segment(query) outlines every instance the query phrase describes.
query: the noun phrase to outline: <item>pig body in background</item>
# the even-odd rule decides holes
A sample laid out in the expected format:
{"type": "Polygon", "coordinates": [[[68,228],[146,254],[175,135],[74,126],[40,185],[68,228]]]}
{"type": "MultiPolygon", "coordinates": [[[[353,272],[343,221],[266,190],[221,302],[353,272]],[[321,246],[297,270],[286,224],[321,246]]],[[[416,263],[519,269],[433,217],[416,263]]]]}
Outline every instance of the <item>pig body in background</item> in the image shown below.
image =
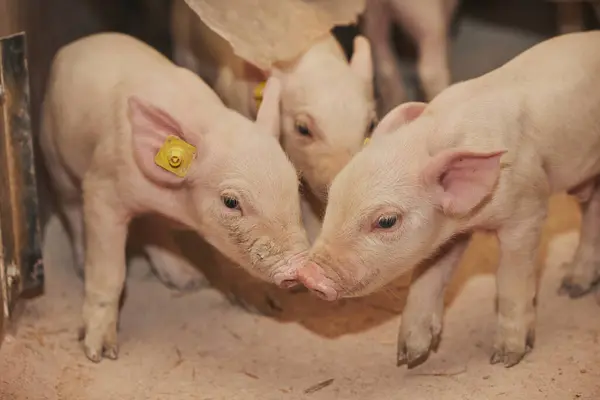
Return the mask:
{"type": "MultiPolygon", "coordinates": [[[[175,62],[194,71],[210,84],[226,105],[252,119],[256,114],[254,88],[269,75],[277,76],[282,82],[281,114],[282,146],[318,203],[325,203],[328,187],[333,178],[361,147],[364,139],[374,127],[375,115],[372,87],[372,64],[369,44],[363,37],[356,39],[354,53],[349,64],[341,47],[332,35],[328,35],[295,60],[277,65],[270,71],[261,71],[235,55],[229,43],[205,25],[184,1],[174,1],[173,6],[172,24],[175,62]]],[[[256,38],[260,41],[260,32],[256,32],[256,38]]]]}
{"type": "Polygon", "coordinates": [[[534,46],[503,66],[481,77],[451,86],[429,104],[405,103],[388,114],[376,128],[371,143],[346,166],[333,182],[321,233],[309,255],[309,262],[298,273],[300,281],[327,299],[366,295],[418,265],[425,272],[414,274],[399,334],[398,361],[410,365],[423,360],[438,341],[442,328],[444,289],[465,248],[470,232],[480,230],[494,232],[499,240],[501,254],[497,274],[498,318],[492,363],[501,362],[508,367],[517,364],[533,345],[535,317],[536,275],[535,265],[542,226],[546,217],[548,198],[554,192],[568,191],[577,195],[583,203],[583,220],[580,243],[568,275],[563,282],[563,290],[575,298],[589,291],[600,276],[600,83],[600,31],[559,36],[534,46]]]}
{"type": "MultiPolygon", "coordinates": [[[[104,356],[116,359],[118,306],[125,279],[125,245],[130,219],[143,214],[158,214],[177,224],[192,228],[222,252],[256,276],[271,281],[281,281],[294,262],[302,259],[308,245],[301,223],[297,176],[294,169],[277,142],[279,122],[279,83],[273,79],[267,86],[264,100],[255,123],[227,108],[208,86],[192,72],[174,65],[159,53],[136,39],[122,34],[98,34],[77,41],[61,49],[54,59],[43,107],[41,143],[46,163],[69,223],[78,261],[85,264],[85,300],[83,310],[85,329],[84,348],[88,357],[97,363],[104,356]],[[198,153],[183,179],[154,164],[154,157],[169,135],[175,135],[196,147],[198,153]]],[[[163,228],[153,228],[159,236],[165,234],[163,228]]]]}
{"type": "Polygon", "coordinates": [[[404,88],[402,75],[397,62],[391,35],[393,23],[397,21],[401,27],[416,44],[418,52],[417,70],[426,99],[431,100],[451,83],[451,77],[449,63],[449,45],[448,41],[450,21],[460,0],[367,0],[367,6],[364,15],[363,29],[372,46],[376,86],[381,99],[380,108],[383,114],[407,100],[404,88]]]}

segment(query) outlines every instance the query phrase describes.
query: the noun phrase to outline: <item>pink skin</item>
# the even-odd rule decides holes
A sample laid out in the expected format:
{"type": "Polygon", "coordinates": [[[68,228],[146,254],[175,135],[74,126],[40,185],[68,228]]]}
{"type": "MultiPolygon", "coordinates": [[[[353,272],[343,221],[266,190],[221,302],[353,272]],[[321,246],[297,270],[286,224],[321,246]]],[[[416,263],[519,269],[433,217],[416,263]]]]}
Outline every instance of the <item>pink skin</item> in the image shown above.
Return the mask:
{"type": "MultiPolygon", "coordinates": [[[[194,230],[211,244],[256,277],[279,284],[302,264],[309,245],[301,222],[297,174],[278,143],[280,83],[275,78],[268,81],[264,99],[255,123],[226,108],[216,95],[192,72],[175,66],[167,59],[140,41],[126,35],[107,33],[83,38],[61,49],[54,60],[44,103],[41,142],[45,160],[72,234],[75,257],[85,268],[85,297],[83,316],[85,325],[84,350],[90,360],[98,362],[104,357],[116,359],[118,351],[117,338],[118,304],[125,280],[125,247],[129,223],[136,216],[158,214],[171,224],[144,227],[163,239],[172,225],[182,225],[194,230]],[[197,153],[186,176],[181,178],[155,165],[154,158],[168,135],[176,135],[196,147],[197,153]]],[[[174,258],[164,258],[154,250],[150,254],[156,267],[165,272],[185,268],[191,275],[193,268],[174,258]]],[[[178,246],[172,237],[167,250],[178,246]]]]}
{"type": "Polygon", "coordinates": [[[593,31],[560,36],[534,46],[500,68],[478,78],[451,86],[429,103],[405,103],[387,114],[376,129],[371,143],[342,170],[332,184],[322,229],[311,250],[306,265],[297,272],[298,279],[326,300],[367,295],[381,288],[397,277],[416,268],[403,315],[398,346],[398,363],[412,365],[424,360],[439,341],[442,327],[444,290],[465,249],[471,232],[481,230],[496,233],[500,247],[500,258],[497,272],[498,316],[492,363],[503,363],[507,368],[517,364],[533,346],[535,329],[536,259],[549,196],[553,193],[567,191],[576,195],[583,204],[583,219],[580,244],[561,289],[574,298],[589,292],[600,278],[599,224],[600,212],[600,130],[597,117],[600,113],[600,79],[592,72],[600,70],[600,32],[593,31]]]}

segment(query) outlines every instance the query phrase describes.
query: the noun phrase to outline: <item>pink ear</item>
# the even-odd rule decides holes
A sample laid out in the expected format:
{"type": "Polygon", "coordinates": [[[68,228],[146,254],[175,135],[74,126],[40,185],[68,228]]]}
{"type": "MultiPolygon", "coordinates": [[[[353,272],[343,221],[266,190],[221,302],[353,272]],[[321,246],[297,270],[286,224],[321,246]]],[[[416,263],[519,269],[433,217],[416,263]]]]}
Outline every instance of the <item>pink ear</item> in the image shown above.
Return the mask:
{"type": "Polygon", "coordinates": [[[156,155],[168,136],[172,135],[183,137],[181,126],[173,117],[163,110],[135,96],[131,96],[128,100],[128,115],[131,126],[133,139],[133,147],[134,157],[143,174],[156,183],[168,186],[176,185],[182,183],[183,179],[155,164],[154,160],[156,155]]]}
{"type": "Polygon", "coordinates": [[[386,114],[377,126],[373,132],[372,137],[374,137],[391,133],[401,126],[409,123],[421,115],[427,105],[426,103],[418,102],[407,102],[398,106],[386,114]]]}
{"type": "Polygon", "coordinates": [[[423,183],[430,187],[434,187],[434,199],[441,207],[445,214],[464,215],[476,207],[492,192],[500,174],[500,159],[506,150],[483,153],[452,149],[440,153],[434,156],[422,172],[423,183]]]}
{"type": "Polygon", "coordinates": [[[371,52],[371,47],[369,42],[363,35],[357,35],[354,39],[353,45],[354,49],[353,54],[350,60],[350,66],[354,73],[361,78],[368,84],[371,85],[373,77],[373,64],[371,52]]]}
{"type": "Polygon", "coordinates": [[[256,118],[256,124],[260,126],[261,129],[278,139],[280,135],[281,126],[280,125],[280,107],[281,85],[280,80],[272,75],[268,80],[264,89],[262,102],[256,118]]]}

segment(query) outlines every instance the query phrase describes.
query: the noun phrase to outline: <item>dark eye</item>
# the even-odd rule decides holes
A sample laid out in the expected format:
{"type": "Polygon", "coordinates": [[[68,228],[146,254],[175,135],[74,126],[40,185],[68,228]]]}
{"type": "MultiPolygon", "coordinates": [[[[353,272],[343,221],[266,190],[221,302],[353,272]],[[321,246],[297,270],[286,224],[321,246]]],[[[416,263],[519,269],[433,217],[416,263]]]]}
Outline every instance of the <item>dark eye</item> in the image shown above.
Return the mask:
{"type": "Polygon", "coordinates": [[[377,227],[383,229],[389,229],[393,227],[397,222],[398,218],[396,215],[387,215],[379,218],[377,222],[377,227]]]}
{"type": "Polygon", "coordinates": [[[225,206],[230,209],[240,209],[239,205],[239,201],[235,198],[230,196],[222,196],[222,201],[225,206]]]}
{"type": "Polygon", "coordinates": [[[311,135],[311,133],[308,127],[305,123],[297,122],[295,127],[297,131],[300,135],[310,137],[311,135]]]}

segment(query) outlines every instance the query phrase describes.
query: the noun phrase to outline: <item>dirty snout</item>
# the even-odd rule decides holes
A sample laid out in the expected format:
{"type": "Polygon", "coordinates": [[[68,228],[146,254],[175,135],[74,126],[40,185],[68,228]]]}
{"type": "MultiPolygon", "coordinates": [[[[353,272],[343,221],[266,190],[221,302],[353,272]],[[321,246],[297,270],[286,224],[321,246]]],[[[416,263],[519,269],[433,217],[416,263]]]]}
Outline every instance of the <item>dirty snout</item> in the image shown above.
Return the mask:
{"type": "Polygon", "coordinates": [[[298,285],[297,279],[296,279],[298,271],[302,268],[307,258],[307,248],[302,248],[288,256],[282,257],[275,265],[272,269],[271,279],[279,288],[288,289],[298,285]]]}
{"type": "Polygon", "coordinates": [[[297,272],[303,265],[306,261],[308,252],[309,244],[304,231],[298,230],[297,232],[289,233],[282,233],[278,235],[262,236],[253,240],[247,250],[250,260],[251,267],[250,272],[254,275],[271,282],[283,288],[289,288],[296,285],[295,279],[297,272]]]}

